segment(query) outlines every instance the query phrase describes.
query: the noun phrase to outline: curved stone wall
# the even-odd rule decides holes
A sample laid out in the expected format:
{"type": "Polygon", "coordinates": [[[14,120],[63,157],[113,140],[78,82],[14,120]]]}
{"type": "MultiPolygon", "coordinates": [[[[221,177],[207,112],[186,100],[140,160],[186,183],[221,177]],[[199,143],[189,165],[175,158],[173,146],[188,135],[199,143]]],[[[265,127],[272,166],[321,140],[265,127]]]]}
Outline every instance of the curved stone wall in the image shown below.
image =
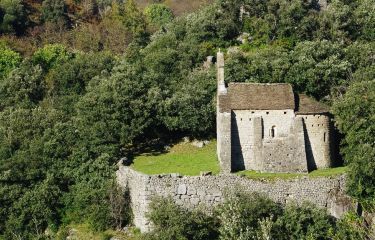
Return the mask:
{"type": "Polygon", "coordinates": [[[304,125],[305,137],[306,153],[308,165],[310,171],[312,170],[331,167],[332,165],[331,159],[332,159],[330,146],[332,141],[334,141],[334,138],[332,138],[332,129],[331,122],[329,116],[325,115],[315,114],[317,115],[297,115],[303,118],[304,125]]]}
{"type": "Polygon", "coordinates": [[[284,204],[290,201],[294,201],[300,203],[307,201],[314,203],[319,207],[325,207],[332,216],[339,217],[352,206],[350,199],[344,194],[345,184],[345,176],[340,176],[328,178],[313,178],[303,177],[285,180],[266,181],[264,180],[254,180],[232,174],[212,176],[203,176],[183,177],[176,174],[160,175],[148,175],[137,172],[129,167],[121,166],[117,172],[117,180],[120,186],[129,189],[133,214],[134,214],[134,224],[144,232],[150,230],[150,225],[146,217],[148,210],[148,204],[154,196],[172,197],[176,203],[192,210],[199,205],[203,204],[210,208],[223,201],[223,194],[225,191],[239,187],[247,192],[258,192],[266,195],[275,201],[284,204]]]}

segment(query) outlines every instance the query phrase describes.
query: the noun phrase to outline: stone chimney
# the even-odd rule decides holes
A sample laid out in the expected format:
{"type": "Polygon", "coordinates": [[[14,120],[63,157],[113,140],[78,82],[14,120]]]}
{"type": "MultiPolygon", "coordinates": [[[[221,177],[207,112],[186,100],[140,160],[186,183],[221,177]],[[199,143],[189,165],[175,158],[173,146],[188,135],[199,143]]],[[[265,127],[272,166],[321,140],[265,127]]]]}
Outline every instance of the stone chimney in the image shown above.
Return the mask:
{"type": "Polygon", "coordinates": [[[224,75],[224,55],[220,50],[217,54],[217,77],[218,87],[217,92],[218,90],[218,95],[222,95],[227,93],[227,90],[225,86],[224,75]]]}

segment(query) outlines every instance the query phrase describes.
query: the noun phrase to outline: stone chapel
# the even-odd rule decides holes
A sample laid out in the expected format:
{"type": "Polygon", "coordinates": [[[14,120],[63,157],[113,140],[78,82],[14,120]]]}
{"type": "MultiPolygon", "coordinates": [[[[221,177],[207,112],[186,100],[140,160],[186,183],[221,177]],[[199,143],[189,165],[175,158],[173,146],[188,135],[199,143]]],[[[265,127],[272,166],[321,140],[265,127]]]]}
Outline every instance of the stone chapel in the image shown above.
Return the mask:
{"type": "Polygon", "coordinates": [[[307,172],[317,169],[332,167],[332,157],[334,152],[333,141],[333,128],[328,107],[303,94],[294,94],[291,84],[281,83],[230,83],[226,86],[224,80],[224,54],[220,52],[217,55],[217,152],[222,172],[226,173],[244,170],[254,170],[262,172],[307,172]]]}

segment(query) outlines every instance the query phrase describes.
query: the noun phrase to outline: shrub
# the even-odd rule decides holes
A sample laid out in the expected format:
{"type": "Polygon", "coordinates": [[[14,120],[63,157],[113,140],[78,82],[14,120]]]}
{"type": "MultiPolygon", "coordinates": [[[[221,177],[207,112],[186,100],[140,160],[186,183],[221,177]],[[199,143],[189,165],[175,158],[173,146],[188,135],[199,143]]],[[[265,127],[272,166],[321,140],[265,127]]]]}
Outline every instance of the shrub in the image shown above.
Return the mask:
{"type": "Polygon", "coordinates": [[[0,34],[3,33],[15,33],[19,34],[23,32],[27,24],[27,21],[25,12],[24,7],[21,0],[1,0],[0,3],[0,34]]]}
{"type": "Polygon", "coordinates": [[[203,70],[193,71],[175,92],[172,96],[161,103],[161,118],[169,130],[179,130],[190,131],[195,136],[203,135],[209,132],[214,132],[215,114],[215,100],[212,96],[214,95],[216,87],[216,79],[214,69],[213,67],[210,71],[203,70]],[[200,124],[204,122],[207,124],[200,124]]]}
{"type": "Polygon", "coordinates": [[[301,206],[292,203],[292,204],[287,205],[282,215],[276,221],[273,230],[273,235],[278,239],[283,240],[283,239],[287,240],[318,239],[330,239],[330,234],[333,232],[335,224],[334,218],[328,215],[324,209],[320,209],[313,205],[307,203],[301,206]]]}
{"type": "Polygon", "coordinates": [[[60,21],[65,22],[66,20],[65,11],[66,13],[66,6],[64,0],[44,0],[42,6],[42,20],[46,22],[50,22],[57,23],[60,21]]]}
{"type": "Polygon", "coordinates": [[[58,202],[58,198],[61,193],[57,186],[50,179],[46,179],[44,182],[36,186],[27,192],[14,203],[11,214],[9,216],[6,227],[6,234],[9,239],[13,238],[22,234],[31,238],[37,236],[38,236],[40,240],[44,230],[49,226],[56,224],[57,216],[58,212],[56,208],[59,206],[58,202]]]}
{"type": "Polygon", "coordinates": [[[345,135],[342,144],[341,152],[344,154],[344,158],[349,167],[348,192],[362,203],[367,210],[375,210],[375,186],[374,188],[375,177],[374,173],[375,169],[374,161],[375,157],[375,146],[374,148],[375,138],[374,134],[375,128],[375,80],[371,79],[360,79],[363,81],[353,83],[347,90],[346,94],[341,98],[336,101],[333,107],[333,111],[336,116],[336,123],[340,131],[345,135]]]}
{"type": "Polygon", "coordinates": [[[358,3],[359,4],[354,13],[356,24],[360,27],[361,31],[359,38],[364,39],[371,41],[375,38],[375,20],[374,22],[375,15],[375,11],[369,9],[375,5],[375,1],[373,0],[359,0],[358,3]]]}
{"type": "MultiPolygon", "coordinates": [[[[113,169],[108,165],[109,158],[108,154],[103,154],[96,159],[89,160],[81,164],[80,166],[70,177],[75,180],[75,184],[70,185],[70,191],[63,196],[65,208],[65,215],[63,220],[66,224],[72,222],[79,223],[88,222],[94,230],[104,230],[111,226],[111,208],[109,199],[110,197],[110,193],[107,189],[111,189],[111,185],[113,177],[113,169]]],[[[75,159],[75,163],[80,160],[75,159]]]]}
{"type": "Polygon", "coordinates": [[[32,61],[34,64],[38,64],[42,66],[44,70],[48,70],[58,64],[60,64],[72,58],[73,56],[66,48],[66,47],[60,44],[49,44],[44,46],[44,47],[39,49],[34,53],[32,57],[32,61]]]}
{"type": "Polygon", "coordinates": [[[272,217],[278,217],[281,213],[281,207],[269,199],[256,193],[249,194],[236,190],[236,192],[230,193],[227,196],[225,201],[218,208],[218,218],[220,222],[219,233],[220,231],[220,239],[226,240],[239,239],[248,239],[255,236],[264,230],[265,222],[263,221],[270,221],[272,217]]]}
{"type": "Polygon", "coordinates": [[[8,73],[19,65],[21,61],[21,57],[20,54],[14,51],[9,48],[5,47],[2,47],[0,44],[0,79],[6,76],[7,76],[8,73]]]}
{"type": "Polygon", "coordinates": [[[150,212],[148,215],[149,220],[154,224],[154,231],[146,235],[146,238],[156,240],[158,239],[163,240],[189,239],[193,240],[208,239],[216,239],[218,234],[217,231],[217,223],[213,217],[206,214],[199,210],[195,210],[190,212],[175,204],[171,198],[158,198],[153,199],[150,205],[150,212]]]}
{"type": "Polygon", "coordinates": [[[355,213],[348,212],[343,218],[342,218],[338,220],[336,227],[336,231],[333,237],[331,237],[335,240],[347,239],[350,240],[357,240],[374,239],[369,236],[369,229],[366,228],[364,220],[355,213]]]}
{"type": "Polygon", "coordinates": [[[0,82],[0,97],[2,100],[0,104],[1,107],[10,106],[24,106],[37,103],[43,99],[45,90],[45,85],[43,77],[43,72],[40,66],[36,66],[32,65],[29,61],[25,61],[16,69],[11,72],[4,80],[0,82]]]}
{"type": "Polygon", "coordinates": [[[157,27],[164,25],[172,20],[174,16],[170,8],[163,4],[151,4],[145,8],[144,13],[147,18],[148,22],[157,27]]]}

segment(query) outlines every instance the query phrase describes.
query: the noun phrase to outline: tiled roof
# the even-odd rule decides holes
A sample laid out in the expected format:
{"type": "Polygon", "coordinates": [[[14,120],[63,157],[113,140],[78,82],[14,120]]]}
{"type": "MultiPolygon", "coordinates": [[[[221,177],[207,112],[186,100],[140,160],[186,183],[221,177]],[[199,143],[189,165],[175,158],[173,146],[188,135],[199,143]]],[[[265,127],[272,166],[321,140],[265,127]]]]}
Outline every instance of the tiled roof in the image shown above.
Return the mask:
{"type": "Polygon", "coordinates": [[[228,91],[230,103],[230,108],[240,110],[252,109],[257,110],[274,110],[295,109],[295,104],[294,95],[290,84],[278,83],[270,84],[248,83],[230,83],[228,87],[228,91]]]}
{"type": "Polygon", "coordinates": [[[219,95],[219,107],[221,111],[240,110],[279,110],[292,109],[296,111],[296,114],[328,113],[329,109],[327,106],[304,94],[294,94],[291,85],[286,83],[229,83],[226,95],[219,95]]]}

